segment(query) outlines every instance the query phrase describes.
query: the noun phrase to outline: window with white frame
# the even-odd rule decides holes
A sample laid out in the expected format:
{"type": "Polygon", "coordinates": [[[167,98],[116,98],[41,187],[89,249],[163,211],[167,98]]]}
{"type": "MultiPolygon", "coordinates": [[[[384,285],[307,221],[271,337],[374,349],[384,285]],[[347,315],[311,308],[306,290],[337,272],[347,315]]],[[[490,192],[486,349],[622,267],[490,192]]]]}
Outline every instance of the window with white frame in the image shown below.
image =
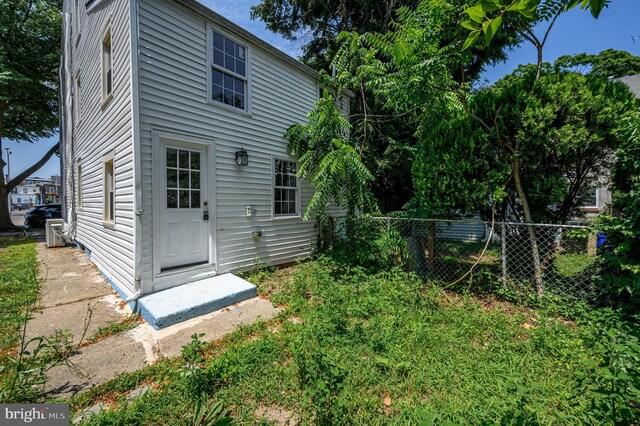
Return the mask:
{"type": "Polygon", "coordinates": [[[247,86],[246,65],[247,49],[243,46],[214,30],[212,30],[212,45],[213,53],[211,67],[211,100],[223,103],[243,110],[246,109],[247,86]]]}
{"type": "Polygon", "coordinates": [[[79,209],[81,209],[83,205],[83,199],[82,176],[82,166],[80,162],[79,161],[76,167],[76,207],[79,209]]]}
{"type": "Polygon", "coordinates": [[[104,157],[103,162],[103,170],[104,168],[103,177],[103,219],[105,223],[115,223],[115,184],[114,163],[113,152],[104,157]]]}
{"type": "Polygon", "coordinates": [[[296,163],[284,160],[274,159],[274,216],[295,216],[299,214],[298,187],[298,180],[296,174],[297,170],[296,163]]]}
{"type": "Polygon", "coordinates": [[[108,27],[102,39],[102,98],[103,102],[109,99],[113,91],[113,81],[112,58],[112,42],[111,29],[108,27]]]}
{"type": "Polygon", "coordinates": [[[585,194],[579,197],[580,202],[579,203],[580,207],[585,208],[599,208],[599,188],[591,186],[585,193],[585,194]]]}
{"type": "Polygon", "coordinates": [[[74,36],[76,40],[78,39],[80,32],[79,34],[79,30],[80,10],[81,10],[80,5],[80,1],[82,0],[74,0],[74,15],[72,19],[73,21],[73,26],[74,36]]]}
{"type": "Polygon", "coordinates": [[[78,72],[76,76],[75,87],[76,109],[76,123],[78,124],[80,123],[81,115],[81,86],[80,73],[78,72]]]}

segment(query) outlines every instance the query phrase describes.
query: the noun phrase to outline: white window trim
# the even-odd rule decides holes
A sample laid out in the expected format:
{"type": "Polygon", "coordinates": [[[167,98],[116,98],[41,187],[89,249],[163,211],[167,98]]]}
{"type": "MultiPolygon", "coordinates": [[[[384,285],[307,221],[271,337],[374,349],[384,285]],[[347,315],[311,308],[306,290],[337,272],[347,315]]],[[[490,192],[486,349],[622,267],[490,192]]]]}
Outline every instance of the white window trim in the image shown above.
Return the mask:
{"type": "Polygon", "coordinates": [[[102,172],[103,212],[103,225],[106,227],[113,227],[116,222],[116,170],[113,149],[102,156],[102,172]],[[111,162],[112,166],[112,174],[111,178],[112,180],[111,185],[113,193],[113,217],[109,219],[107,215],[108,207],[107,181],[106,170],[106,163],[111,162]]]}
{"type": "Polygon", "coordinates": [[[74,7],[73,26],[75,45],[77,46],[79,42],[81,34],[80,31],[80,18],[82,9],[81,4],[83,0],[74,0],[74,7]]]}
{"type": "Polygon", "coordinates": [[[78,211],[82,210],[83,206],[83,199],[82,176],[82,162],[80,158],[76,162],[76,198],[75,203],[76,201],[76,207],[78,211]]]}
{"type": "Polygon", "coordinates": [[[252,95],[251,60],[252,51],[250,46],[244,42],[238,41],[238,38],[226,31],[207,22],[206,27],[207,71],[207,79],[206,102],[213,106],[249,116],[251,116],[251,99],[252,95]],[[245,77],[218,66],[213,63],[213,32],[214,30],[220,34],[245,48],[245,77]],[[245,81],[245,104],[243,109],[217,101],[212,100],[212,69],[215,68],[223,72],[245,81]]]}
{"type": "Polygon", "coordinates": [[[595,201],[596,201],[595,205],[586,205],[580,206],[581,208],[586,209],[596,209],[600,208],[600,187],[596,187],[595,190],[595,201]]]}
{"type": "Polygon", "coordinates": [[[110,19],[101,35],[99,43],[100,60],[101,90],[101,95],[102,105],[104,105],[113,98],[114,86],[115,79],[114,78],[114,40],[111,22],[110,19]],[[109,37],[110,55],[111,81],[111,92],[107,94],[107,75],[105,67],[105,40],[109,37]]]}
{"type": "Polygon", "coordinates": [[[81,74],[79,70],[76,75],[75,81],[75,85],[76,113],[76,123],[79,125],[81,122],[81,74]]]}
{"type": "Polygon", "coordinates": [[[271,207],[271,220],[301,219],[301,213],[302,209],[301,202],[301,179],[296,177],[296,209],[297,211],[295,215],[289,214],[284,215],[282,214],[275,214],[275,191],[276,187],[275,182],[275,161],[277,160],[296,163],[296,171],[298,168],[298,162],[294,159],[271,155],[271,180],[272,180],[270,201],[271,207]]]}

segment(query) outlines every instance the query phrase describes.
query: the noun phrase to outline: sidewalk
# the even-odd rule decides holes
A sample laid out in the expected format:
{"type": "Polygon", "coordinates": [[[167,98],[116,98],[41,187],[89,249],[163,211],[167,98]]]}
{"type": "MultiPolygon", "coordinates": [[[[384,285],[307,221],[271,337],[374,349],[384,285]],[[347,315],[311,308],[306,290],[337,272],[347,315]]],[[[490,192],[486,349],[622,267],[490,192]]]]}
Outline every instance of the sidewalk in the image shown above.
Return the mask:
{"type": "MultiPolygon", "coordinates": [[[[181,347],[190,342],[193,333],[206,333],[202,340],[209,341],[216,340],[233,331],[240,325],[249,324],[259,319],[270,319],[279,312],[268,300],[253,298],[242,303],[159,330],[155,330],[145,322],[128,331],[117,333],[80,348],[70,361],[83,373],[81,377],[70,372],[68,367],[62,366],[50,370],[47,390],[54,396],[69,396],[83,391],[125,372],[133,372],[164,357],[170,357],[180,354],[181,347]]],[[[38,257],[41,262],[41,274],[46,280],[43,285],[39,311],[27,325],[27,337],[52,336],[58,330],[65,330],[71,333],[76,344],[84,337],[85,342],[99,330],[126,320],[131,313],[128,307],[114,292],[99,272],[86,258],[83,251],[70,247],[47,249],[43,243],[38,243],[37,248],[38,257]]]]}

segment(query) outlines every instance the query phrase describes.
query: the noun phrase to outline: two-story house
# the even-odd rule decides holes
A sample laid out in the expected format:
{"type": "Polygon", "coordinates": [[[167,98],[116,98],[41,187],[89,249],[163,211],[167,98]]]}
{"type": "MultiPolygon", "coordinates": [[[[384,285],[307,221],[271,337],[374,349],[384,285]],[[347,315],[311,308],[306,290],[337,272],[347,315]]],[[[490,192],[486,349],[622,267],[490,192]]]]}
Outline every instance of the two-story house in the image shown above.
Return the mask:
{"type": "MultiPolygon", "coordinates": [[[[283,134],[292,124],[304,122],[320,93],[316,72],[194,0],[68,0],[64,1],[63,110],[62,134],[66,221],[69,238],[87,250],[91,259],[126,300],[220,274],[247,268],[258,263],[283,264],[308,256],[315,247],[317,232],[314,221],[304,221],[301,217],[312,195],[310,186],[296,178],[297,160],[289,156],[283,134]]],[[[340,102],[348,114],[348,96],[340,102]]]]}

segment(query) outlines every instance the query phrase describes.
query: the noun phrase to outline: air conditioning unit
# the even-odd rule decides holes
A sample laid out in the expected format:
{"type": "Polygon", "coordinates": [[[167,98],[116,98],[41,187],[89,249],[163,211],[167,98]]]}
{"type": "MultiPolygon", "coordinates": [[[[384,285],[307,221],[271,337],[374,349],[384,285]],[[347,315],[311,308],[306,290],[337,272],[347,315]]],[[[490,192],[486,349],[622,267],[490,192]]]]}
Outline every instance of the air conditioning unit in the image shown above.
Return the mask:
{"type": "Polygon", "coordinates": [[[45,234],[47,247],[51,248],[54,247],[61,247],[66,245],[66,242],[64,238],[64,219],[47,219],[46,222],[45,234]]]}

